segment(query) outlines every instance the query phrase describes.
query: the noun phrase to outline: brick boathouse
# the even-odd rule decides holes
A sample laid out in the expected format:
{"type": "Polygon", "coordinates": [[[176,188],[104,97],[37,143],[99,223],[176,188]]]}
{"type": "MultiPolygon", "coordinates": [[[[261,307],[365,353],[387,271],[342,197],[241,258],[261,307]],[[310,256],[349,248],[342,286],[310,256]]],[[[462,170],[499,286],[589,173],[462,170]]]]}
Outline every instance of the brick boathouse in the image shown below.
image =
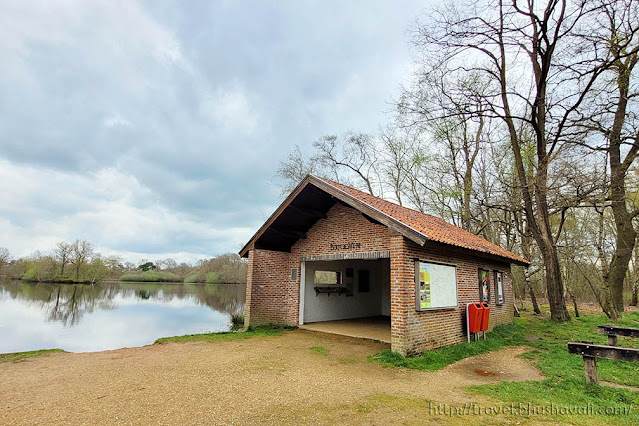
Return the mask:
{"type": "Polygon", "coordinates": [[[246,325],[275,324],[296,325],[347,333],[350,327],[364,338],[370,329],[370,337],[391,343],[392,350],[407,355],[464,341],[466,337],[465,308],[468,302],[485,301],[491,305],[490,327],[512,321],[514,308],[510,264],[529,265],[525,259],[443,220],[378,198],[330,180],[307,175],[239,253],[249,260],[245,317],[246,325]]]}

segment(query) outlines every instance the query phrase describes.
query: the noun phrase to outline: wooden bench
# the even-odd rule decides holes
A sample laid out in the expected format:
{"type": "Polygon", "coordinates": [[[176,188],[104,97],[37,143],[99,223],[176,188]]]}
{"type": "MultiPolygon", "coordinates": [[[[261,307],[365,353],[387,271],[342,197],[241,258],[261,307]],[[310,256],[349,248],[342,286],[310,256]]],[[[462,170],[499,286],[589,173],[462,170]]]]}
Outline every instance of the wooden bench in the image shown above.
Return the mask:
{"type": "Polygon", "coordinates": [[[639,328],[623,327],[619,327],[612,324],[607,324],[605,325],[601,325],[597,327],[597,332],[601,334],[606,334],[608,337],[608,342],[609,346],[617,346],[617,336],[626,336],[630,337],[639,338],[639,328]]]}
{"type": "Polygon", "coordinates": [[[597,383],[598,380],[597,375],[596,358],[601,358],[635,362],[639,362],[639,349],[617,347],[617,336],[639,337],[639,328],[619,327],[609,324],[598,326],[598,333],[605,334],[608,336],[608,345],[598,345],[591,342],[572,342],[568,343],[568,349],[569,353],[583,356],[585,373],[587,383],[597,383]]]}

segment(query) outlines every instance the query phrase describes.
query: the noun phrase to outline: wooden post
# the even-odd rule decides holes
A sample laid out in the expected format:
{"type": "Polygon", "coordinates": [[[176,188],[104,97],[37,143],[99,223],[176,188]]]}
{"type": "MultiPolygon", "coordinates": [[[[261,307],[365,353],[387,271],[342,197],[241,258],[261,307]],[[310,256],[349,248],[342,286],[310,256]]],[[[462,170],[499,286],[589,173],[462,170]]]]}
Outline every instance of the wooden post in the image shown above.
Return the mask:
{"type": "Polygon", "coordinates": [[[584,365],[585,371],[586,382],[590,384],[595,384],[598,382],[596,362],[596,358],[589,356],[583,356],[584,365]]]}
{"type": "MultiPolygon", "coordinates": [[[[609,341],[610,345],[596,345],[591,342],[568,342],[568,353],[580,355],[583,357],[586,382],[590,384],[597,383],[596,357],[617,360],[639,362],[639,349],[631,348],[626,348],[615,346],[617,342],[617,334],[613,334],[612,326],[598,326],[599,330],[610,337],[609,341]]],[[[639,337],[639,329],[621,328],[617,328],[621,335],[631,335],[634,337],[639,337]]]]}

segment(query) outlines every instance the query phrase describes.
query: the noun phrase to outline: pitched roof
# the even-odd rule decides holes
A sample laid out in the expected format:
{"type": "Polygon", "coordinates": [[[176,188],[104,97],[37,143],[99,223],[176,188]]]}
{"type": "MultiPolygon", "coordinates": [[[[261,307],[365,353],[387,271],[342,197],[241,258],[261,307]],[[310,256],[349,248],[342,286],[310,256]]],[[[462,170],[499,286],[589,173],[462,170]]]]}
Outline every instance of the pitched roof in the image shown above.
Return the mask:
{"type": "Polygon", "coordinates": [[[239,253],[244,257],[251,248],[270,247],[274,244],[282,250],[289,248],[300,238],[306,237],[304,233],[320,218],[325,217],[326,212],[336,199],[360,211],[367,216],[393,229],[419,245],[423,245],[429,240],[498,257],[517,264],[528,265],[528,261],[522,257],[484,239],[434,216],[401,206],[328,179],[309,175],[302,181],[244,247],[239,253]],[[291,217],[298,216],[295,212],[304,212],[308,220],[296,223],[295,230],[283,229],[283,225],[291,223],[291,217]],[[309,204],[316,199],[321,199],[324,208],[309,204]],[[331,203],[327,206],[326,195],[330,195],[331,203]]]}
{"type": "Polygon", "coordinates": [[[408,226],[423,235],[429,240],[464,248],[506,258],[521,263],[529,264],[526,259],[461,228],[451,224],[440,218],[405,207],[368,194],[353,188],[324,178],[319,178],[330,185],[356,198],[387,215],[408,226]]]}

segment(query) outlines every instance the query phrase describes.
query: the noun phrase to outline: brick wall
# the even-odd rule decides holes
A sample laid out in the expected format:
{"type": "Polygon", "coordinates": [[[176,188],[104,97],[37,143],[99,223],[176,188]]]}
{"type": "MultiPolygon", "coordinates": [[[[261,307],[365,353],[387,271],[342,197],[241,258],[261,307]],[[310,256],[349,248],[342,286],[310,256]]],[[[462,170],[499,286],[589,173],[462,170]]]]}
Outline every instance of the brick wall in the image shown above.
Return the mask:
{"type": "Polygon", "coordinates": [[[467,303],[479,300],[479,287],[478,268],[490,270],[490,281],[491,287],[490,298],[491,312],[489,325],[490,329],[499,324],[512,322],[514,311],[510,264],[497,262],[449,251],[437,243],[426,243],[423,248],[401,236],[393,238],[393,248],[391,252],[391,298],[392,326],[391,333],[392,349],[406,355],[411,355],[430,349],[466,341],[465,308],[467,303]],[[458,306],[453,309],[422,311],[416,311],[415,278],[415,258],[422,260],[453,264],[457,266],[458,306]],[[504,294],[504,304],[497,306],[495,302],[495,291],[493,271],[503,272],[502,282],[504,294]]]}
{"type": "Polygon", "coordinates": [[[290,255],[287,253],[263,250],[250,250],[249,255],[245,312],[245,325],[258,325],[271,323],[297,325],[289,320],[288,315],[289,306],[292,302],[292,288],[289,284],[287,269],[290,255]]]}
{"type": "Polygon", "coordinates": [[[479,299],[478,267],[491,271],[491,328],[496,324],[511,322],[513,315],[511,275],[509,265],[446,251],[441,245],[427,243],[425,247],[421,247],[401,236],[396,236],[383,225],[372,223],[356,210],[337,203],[327,212],[327,219],[320,219],[307,233],[307,238],[299,240],[288,253],[260,250],[250,250],[247,286],[246,325],[256,325],[270,323],[297,325],[299,320],[300,296],[301,257],[312,255],[339,254],[358,252],[391,251],[391,325],[392,349],[403,354],[412,354],[441,346],[460,342],[466,339],[465,328],[465,304],[479,299]],[[415,307],[414,258],[457,264],[458,288],[458,307],[454,309],[417,312],[415,307]],[[502,271],[505,302],[503,306],[495,306],[492,270],[502,271]],[[361,243],[361,248],[346,250],[332,250],[331,245],[343,244],[352,242],[361,243]],[[296,280],[291,280],[291,268],[296,268],[296,280]]]}
{"type": "Polygon", "coordinates": [[[308,238],[299,240],[291,249],[291,253],[286,253],[263,250],[250,250],[249,255],[249,267],[247,281],[247,298],[245,320],[246,325],[256,325],[272,323],[299,325],[299,309],[301,265],[301,257],[311,255],[328,255],[358,252],[385,251],[390,250],[388,229],[382,225],[370,223],[359,211],[337,203],[327,213],[327,219],[321,219],[306,233],[308,238]],[[352,242],[361,243],[361,248],[350,250],[331,250],[331,245],[343,244],[352,242]],[[291,268],[296,268],[296,280],[291,280],[291,268]]]}

